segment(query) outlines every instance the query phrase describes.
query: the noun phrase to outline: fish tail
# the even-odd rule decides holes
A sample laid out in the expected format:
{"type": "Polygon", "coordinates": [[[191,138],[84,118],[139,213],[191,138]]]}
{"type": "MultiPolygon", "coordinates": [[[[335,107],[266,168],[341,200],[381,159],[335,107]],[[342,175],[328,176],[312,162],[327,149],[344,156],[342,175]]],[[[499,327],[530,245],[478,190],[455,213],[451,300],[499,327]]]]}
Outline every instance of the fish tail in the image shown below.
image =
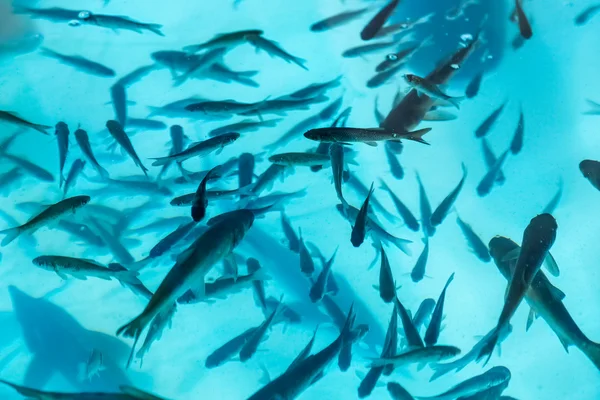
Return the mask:
{"type": "Polygon", "coordinates": [[[98,164],[97,167],[97,171],[103,180],[104,179],[109,179],[110,177],[108,171],[104,168],[98,164]]]}
{"type": "Polygon", "coordinates": [[[162,27],[162,25],[160,24],[148,24],[147,27],[150,31],[158,35],[163,37],[165,36],[163,32],[161,31],[162,27]]]}
{"type": "Polygon", "coordinates": [[[484,366],[488,363],[494,350],[499,338],[498,330],[500,330],[496,327],[493,332],[484,344],[480,352],[477,357],[477,361],[482,358],[487,356],[484,366]]]}
{"type": "Polygon", "coordinates": [[[143,312],[137,317],[127,324],[119,328],[116,333],[117,336],[122,335],[128,337],[139,338],[147,323],[147,319],[143,312]]]}
{"type": "Polygon", "coordinates": [[[405,138],[409,140],[415,141],[423,144],[430,145],[430,143],[429,143],[423,139],[423,136],[431,130],[431,128],[423,128],[425,129],[421,129],[414,131],[410,132],[405,138]]]}
{"type": "Polygon", "coordinates": [[[152,159],[154,160],[152,164],[150,165],[155,166],[161,166],[166,164],[170,161],[167,156],[163,158],[156,158],[152,159]]]}
{"type": "Polygon", "coordinates": [[[587,357],[591,360],[596,367],[596,368],[600,370],[600,343],[590,341],[584,345],[582,348],[582,350],[587,357]]]}
{"type": "Polygon", "coordinates": [[[2,234],[6,235],[0,244],[3,247],[7,245],[13,241],[21,234],[21,230],[19,226],[14,228],[6,229],[7,230],[0,231],[0,234],[2,234]]]}
{"type": "Polygon", "coordinates": [[[464,97],[453,97],[448,99],[448,102],[458,109],[460,109],[460,103],[466,98],[464,97]]]}
{"type": "Polygon", "coordinates": [[[140,282],[138,278],[138,274],[140,274],[136,271],[127,270],[123,270],[121,271],[115,272],[114,276],[122,283],[139,284],[140,282]]]}
{"type": "Polygon", "coordinates": [[[43,134],[48,135],[50,134],[46,131],[46,130],[52,127],[49,126],[40,124],[33,124],[33,123],[29,126],[33,129],[43,134]]]}

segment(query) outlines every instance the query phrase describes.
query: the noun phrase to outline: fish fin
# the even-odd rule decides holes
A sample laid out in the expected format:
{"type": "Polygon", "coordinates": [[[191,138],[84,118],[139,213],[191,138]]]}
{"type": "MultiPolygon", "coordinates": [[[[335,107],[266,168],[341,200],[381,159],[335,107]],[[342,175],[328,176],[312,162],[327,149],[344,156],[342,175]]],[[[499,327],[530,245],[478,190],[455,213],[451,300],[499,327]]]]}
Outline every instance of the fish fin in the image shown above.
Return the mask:
{"type": "Polygon", "coordinates": [[[585,355],[593,362],[596,367],[596,368],[600,370],[600,344],[595,342],[589,341],[581,348],[585,355]]]}
{"type": "Polygon", "coordinates": [[[566,352],[569,353],[569,346],[572,344],[570,343],[569,343],[567,339],[560,336],[558,336],[558,337],[566,352]]]}
{"type": "Polygon", "coordinates": [[[372,285],[372,286],[375,290],[379,292],[380,288],[380,286],[378,285],[372,285]]]}
{"type": "Polygon", "coordinates": [[[376,147],[378,146],[376,142],[368,141],[370,142],[362,142],[365,144],[372,147],[376,147]]]}
{"type": "Polygon", "coordinates": [[[527,320],[526,327],[526,332],[528,331],[535,320],[536,318],[537,320],[537,316],[534,310],[532,309],[530,309],[527,320]]]}
{"type": "Polygon", "coordinates": [[[506,262],[518,259],[518,258],[520,254],[520,248],[518,247],[506,253],[502,259],[502,262],[506,262]]]}
{"type": "Polygon", "coordinates": [[[557,262],[549,251],[546,256],[543,264],[545,268],[552,276],[557,277],[560,275],[560,271],[557,262]]]}
{"type": "Polygon", "coordinates": [[[426,145],[430,145],[431,144],[426,141],[422,138],[422,137],[430,131],[431,131],[431,128],[423,128],[425,129],[421,129],[414,131],[410,132],[403,138],[405,139],[418,142],[426,145]]]}
{"type": "Polygon", "coordinates": [[[2,234],[6,235],[0,244],[3,247],[7,245],[13,241],[21,234],[21,230],[19,226],[14,228],[6,229],[7,230],[0,231],[0,234],[2,234]]]}
{"type": "Polygon", "coordinates": [[[460,110],[460,103],[466,98],[463,96],[461,97],[453,97],[448,99],[449,104],[450,103],[455,107],[460,110]]]}
{"type": "Polygon", "coordinates": [[[139,273],[136,271],[125,270],[123,271],[119,271],[114,274],[115,278],[122,282],[122,283],[139,284],[140,282],[138,278],[139,273]]]}
{"type": "Polygon", "coordinates": [[[559,289],[551,284],[549,284],[548,287],[554,299],[558,301],[562,301],[566,296],[564,292],[563,292],[559,289]]]}

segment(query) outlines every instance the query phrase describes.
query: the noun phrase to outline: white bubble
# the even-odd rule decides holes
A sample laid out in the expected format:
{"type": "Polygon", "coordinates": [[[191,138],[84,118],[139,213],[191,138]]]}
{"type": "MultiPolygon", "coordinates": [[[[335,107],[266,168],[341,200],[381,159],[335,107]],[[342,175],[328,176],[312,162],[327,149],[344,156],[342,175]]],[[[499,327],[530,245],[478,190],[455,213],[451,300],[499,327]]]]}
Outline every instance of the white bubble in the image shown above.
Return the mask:
{"type": "Polygon", "coordinates": [[[472,34],[466,33],[467,34],[463,34],[460,36],[461,40],[465,41],[469,41],[473,40],[473,38],[472,34]]]}
{"type": "Polygon", "coordinates": [[[450,66],[451,68],[456,70],[460,68],[460,65],[456,64],[451,64],[450,66]]]}
{"type": "Polygon", "coordinates": [[[84,19],[84,20],[89,18],[90,17],[92,13],[89,11],[82,11],[78,13],[78,18],[80,19],[84,19]]]}

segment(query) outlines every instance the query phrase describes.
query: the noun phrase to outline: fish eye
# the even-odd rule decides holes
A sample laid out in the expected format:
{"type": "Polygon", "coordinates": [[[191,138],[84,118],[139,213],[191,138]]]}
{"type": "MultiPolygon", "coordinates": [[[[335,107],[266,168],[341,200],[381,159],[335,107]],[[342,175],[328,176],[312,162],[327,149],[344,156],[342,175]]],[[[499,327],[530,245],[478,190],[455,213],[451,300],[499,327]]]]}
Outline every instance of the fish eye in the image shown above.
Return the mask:
{"type": "Polygon", "coordinates": [[[78,18],[84,20],[86,20],[90,18],[92,14],[90,11],[87,11],[85,10],[78,13],[78,18]]]}
{"type": "Polygon", "coordinates": [[[392,61],[397,61],[398,59],[397,55],[395,54],[389,54],[386,56],[387,60],[392,61]]]}
{"type": "Polygon", "coordinates": [[[81,25],[81,22],[78,20],[72,20],[68,22],[68,25],[71,26],[76,27],[81,25]]]}

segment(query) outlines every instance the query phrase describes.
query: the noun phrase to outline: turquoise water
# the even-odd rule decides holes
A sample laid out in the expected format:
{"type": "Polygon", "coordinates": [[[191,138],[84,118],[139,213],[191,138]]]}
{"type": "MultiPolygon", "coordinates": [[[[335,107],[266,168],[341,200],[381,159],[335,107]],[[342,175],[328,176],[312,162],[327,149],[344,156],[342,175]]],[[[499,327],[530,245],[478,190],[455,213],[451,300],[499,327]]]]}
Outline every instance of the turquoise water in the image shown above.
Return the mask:
{"type": "MultiPolygon", "coordinates": [[[[25,386],[55,392],[116,391],[124,383],[169,399],[246,399],[272,379],[283,373],[317,330],[313,354],[334,341],[353,302],[357,324],[367,324],[370,330],[353,348],[352,364],[344,373],[333,359],[324,376],[297,398],[357,398],[357,390],[372,358],[379,357],[394,306],[383,301],[373,285],[379,285],[379,245],[369,235],[358,249],[350,243],[352,226],[336,209],[338,201],[329,164],[316,173],[303,166],[290,168],[259,196],[299,192],[279,202],[254,203],[274,206],[257,218],[235,251],[241,275],[246,274],[246,258],[253,257],[261,264],[271,305],[281,298],[301,319],[276,323],[251,359],[243,363],[235,359],[215,368],[205,367],[206,358],[222,344],[264,321],[273,308],[261,309],[250,286],[199,304],[181,305],[148,352],[125,367],[133,341],[115,332],[143,311],[149,300],[114,280],[64,278],[32,263],[36,256],[55,255],[91,259],[105,266],[116,261],[139,272],[139,281],[155,292],[180,253],[201,234],[206,220],[242,205],[239,194],[209,201],[207,216],[185,240],[149,265],[130,262],[144,259],[159,240],[190,220],[190,208],[169,205],[174,197],[196,191],[202,177],[176,184],[182,172],[174,165],[158,180],[160,168],[150,159],[167,156],[171,148],[170,126],[180,125],[191,143],[209,139],[211,130],[240,121],[278,120],[253,131],[240,131],[241,137],[221,151],[183,161],[184,168],[191,172],[207,170],[248,152],[255,156],[255,176],[267,170],[273,153],[312,151],[319,144],[302,136],[308,129],[328,127],[345,108],[351,107],[347,127],[376,128],[375,106],[387,117],[397,93],[407,95],[409,88],[402,75],[410,72],[424,77],[456,51],[470,45],[482,25],[481,43],[440,90],[460,97],[475,74],[485,72],[478,95],[460,102],[460,108],[440,107],[453,121],[422,121],[418,128],[432,127],[424,137],[430,146],[406,139],[398,159],[405,175],[392,174],[383,141],[376,148],[362,143],[344,146],[352,179],[342,185],[345,201],[359,209],[374,181],[370,210],[389,233],[411,241],[408,255],[384,242],[401,303],[414,314],[424,298],[437,299],[449,275],[456,274],[446,294],[439,344],[458,346],[464,355],[495,326],[503,306],[506,281],[492,262],[481,262],[470,249],[456,220],[459,215],[486,244],[497,234],[521,243],[526,226],[561,189],[562,195],[552,214],[559,227],[551,252],[560,268],[560,276],[545,275],[565,296],[562,302],[581,330],[591,341],[600,341],[600,308],[596,208],[600,193],[581,175],[579,162],[598,158],[597,115],[584,115],[590,108],[585,99],[600,101],[596,81],[598,16],[577,27],[573,19],[591,4],[523,2],[534,35],[516,50],[510,44],[520,31],[508,18],[515,4],[480,0],[455,20],[447,20],[447,10],[459,2],[402,0],[388,22],[424,20],[406,34],[401,46],[422,45],[397,74],[379,88],[366,87],[376,68],[398,45],[356,58],[341,57],[344,51],[363,44],[359,32],[385,3],[330,0],[295,2],[244,0],[215,2],[112,0],[18,2],[28,10],[14,13],[10,0],[0,0],[0,110],[49,127],[46,134],[1,120],[1,141],[15,136],[7,151],[49,171],[54,181],[45,181],[11,157],[0,157],[2,230],[24,223],[44,208],[63,199],[55,124],[63,120],[70,130],[65,176],[76,159],[85,159],[73,133],[79,128],[86,130],[95,156],[113,178],[142,184],[105,182],[88,161],[67,196],[89,195],[91,202],[62,219],[86,225],[97,242],[84,241],[55,221],[2,247],[0,299],[0,379],[25,386]],[[206,42],[218,34],[257,28],[287,52],[304,60],[305,69],[243,43],[227,52],[222,61],[242,82],[217,80],[205,67],[182,81],[183,68],[172,73],[164,64],[125,85],[128,117],[125,128],[142,163],[149,169],[147,180],[126,152],[115,146],[104,124],[116,118],[110,90],[138,67],[156,65],[152,53],[206,42]],[[462,163],[467,171],[464,186],[446,218],[430,239],[425,278],[415,283],[410,274],[423,250],[423,230],[413,231],[404,223],[380,180],[384,180],[420,221],[418,173],[434,210],[462,177],[462,163]],[[262,107],[315,83],[335,81],[319,100],[276,114],[222,112],[217,118],[204,113],[160,115],[155,108],[183,99],[255,103],[262,107]],[[320,302],[309,299],[310,285],[282,230],[282,211],[296,230],[328,259],[338,249],[331,269],[339,290],[328,295],[342,313],[334,320],[320,302]],[[506,180],[481,197],[476,188],[488,170],[476,130],[492,111],[507,103],[485,139],[497,157],[510,146],[522,110],[524,121],[523,149],[517,154],[509,154],[501,170],[506,180]],[[162,25],[161,35],[91,25],[78,11],[117,16],[162,25]],[[47,55],[41,47],[69,55],[80,55],[115,70],[114,77],[92,75],[47,55]],[[311,32],[309,26],[334,14],[372,6],[358,19],[326,32],[311,32]],[[32,10],[52,7],[75,10],[76,19],[31,18],[32,10]],[[102,369],[88,379],[77,375],[95,350],[102,354],[102,369]],[[327,115],[304,124],[286,141],[280,140],[299,123],[331,106],[327,115]],[[136,125],[132,118],[153,119],[157,128],[136,125]],[[96,206],[111,206],[113,214],[100,213],[96,206]],[[21,175],[8,180],[15,166],[21,175]],[[149,190],[147,182],[161,183],[149,190]]],[[[390,399],[386,384],[395,380],[415,396],[434,396],[495,366],[507,366],[512,376],[503,395],[521,399],[599,399],[600,391],[598,368],[574,345],[566,351],[542,315],[525,331],[529,307],[523,302],[511,320],[513,331],[486,365],[473,362],[459,372],[451,372],[431,382],[433,367],[401,366],[374,388],[369,398],[390,399]]],[[[208,183],[208,189],[238,189],[237,161],[230,172],[208,183]]],[[[218,261],[207,275],[206,282],[232,272],[218,261]]],[[[23,397],[3,385],[0,395],[9,400],[23,397]]],[[[388,129],[405,129],[394,118],[388,116],[388,129]]],[[[316,280],[322,266],[313,250],[316,280]]]]}

